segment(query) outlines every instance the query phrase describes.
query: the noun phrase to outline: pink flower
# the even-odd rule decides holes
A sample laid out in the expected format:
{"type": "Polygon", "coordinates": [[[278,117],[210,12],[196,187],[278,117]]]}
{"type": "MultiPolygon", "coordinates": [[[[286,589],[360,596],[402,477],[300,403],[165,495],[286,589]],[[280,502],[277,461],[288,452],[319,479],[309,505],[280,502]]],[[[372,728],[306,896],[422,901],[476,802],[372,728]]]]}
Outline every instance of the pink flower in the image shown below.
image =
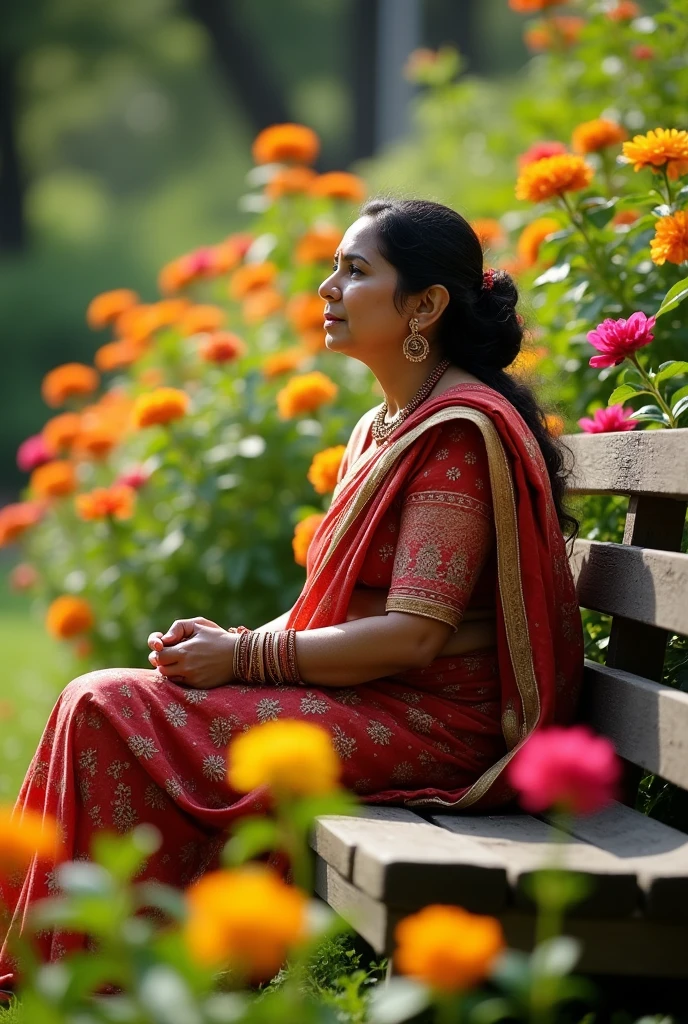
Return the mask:
{"type": "Polygon", "coordinates": [[[197,277],[212,272],[214,268],[214,253],[213,249],[209,247],[205,247],[196,250],[185,257],[185,267],[192,276],[197,277]]]}
{"type": "Polygon", "coordinates": [[[39,466],[49,461],[54,457],[54,453],[48,448],[41,434],[37,434],[29,437],[18,447],[16,458],[17,464],[20,470],[27,473],[31,472],[39,466]]]}
{"type": "Polygon", "coordinates": [[[595,410],[592,418],[582,418],[578,420],[578,424],[585,433],[600,433],[618,431],[629,431],[635,429],[637,421],[630,419],[630,415],[633,411],[631,407],[622,408],[619,404],[595,410]]]}
{"type": "Polygon", "coordinates": [[[575,726],[570,728],[552,727],[535,732],[515,756],[509,770],[509,782],[520,794],[521,803],[525,810],[536,813],[552,807],[580,814],[593,813],[603,808],[615,798],[621,768],[612,743],[604,737],[596,735],[585,726],[575,726]]]}
{"type": "Polygon", "coordinates": [[[655,52],[653,48],[644,44],[638,44],[632,48],[631,52],[633,57],[639,60],[649,60],[654,58],[655,52]]]}
{"type": "Polygon", "coordinates": [[[519,156],[517,160],[519,169],[521,169],[529,164],[552,156],[564,154],[568,152],[566,145],[557,141],[542,141],[533,144],[525,153],[519,156]]]}
{"type": "Polygon", "coordinates": [[[587,334],[587,340],[603,355],[593,356],[590,360],[590,365],[597,368],[617,365],[637,350],[651,342],[655,336],[651,333],[654,327],[656,318],[653,316],[648,318],[644,312],[639,311],[632,314],[627,320],[622,318],[618,320],[606,319],[594,330],[587,334]]]}
{"type": "Polygon", "coordinates": [[[149,478],[149,474],[145,471],[143,467],[139,466],[131,469],[121,474],[115,482],[116,486],[124,485],[132,488],[138,490],[148,482],[149,478]]]}
{"type": "Polygon", "coordinates": [[[15,591],[22,591],[30,589],[35,586],[39,579],[38,573],[34,566],[29,563],[18,563],[12,570],[9,578],[11,588],[15,591]]]}

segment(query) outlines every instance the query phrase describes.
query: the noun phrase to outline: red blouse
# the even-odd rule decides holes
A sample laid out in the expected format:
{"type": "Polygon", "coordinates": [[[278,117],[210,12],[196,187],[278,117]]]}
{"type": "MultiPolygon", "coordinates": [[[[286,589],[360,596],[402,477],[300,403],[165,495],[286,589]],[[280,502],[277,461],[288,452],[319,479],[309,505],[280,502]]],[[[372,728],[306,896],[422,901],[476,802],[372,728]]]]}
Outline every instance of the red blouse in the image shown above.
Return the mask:
{"type": "Polygon", "coordinates": [[[491,489],[486,449],[478,427],[468,422],[451,422],[437,428],[434,442],[420,468],[390,507],[374,534],[357,581],[358,585],[388,590],[386,610],[408,612],[433,618],[449,624],[455,632],[467,609],[495,610],[496,556],[491,489]]]}

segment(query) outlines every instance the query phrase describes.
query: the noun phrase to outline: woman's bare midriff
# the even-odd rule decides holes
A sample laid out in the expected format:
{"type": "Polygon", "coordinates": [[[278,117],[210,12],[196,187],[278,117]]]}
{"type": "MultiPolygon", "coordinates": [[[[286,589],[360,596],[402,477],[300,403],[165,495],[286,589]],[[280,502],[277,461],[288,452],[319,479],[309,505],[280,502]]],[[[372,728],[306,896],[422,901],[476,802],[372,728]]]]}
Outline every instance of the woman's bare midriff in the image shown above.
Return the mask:
{"type": "MultiPolygon", "coordinates": [[[[496,627],[494,615],[487,611],[468,611],[456,631],[450,637],[438,657],[466,655],[473,651],[495,646],[496,642],[496,627]]],[[[356,587],[353,592],[347,615],[347,621],[378,615],[384,615],[387,595],[386,590],[364,587],[356,587]]]]}

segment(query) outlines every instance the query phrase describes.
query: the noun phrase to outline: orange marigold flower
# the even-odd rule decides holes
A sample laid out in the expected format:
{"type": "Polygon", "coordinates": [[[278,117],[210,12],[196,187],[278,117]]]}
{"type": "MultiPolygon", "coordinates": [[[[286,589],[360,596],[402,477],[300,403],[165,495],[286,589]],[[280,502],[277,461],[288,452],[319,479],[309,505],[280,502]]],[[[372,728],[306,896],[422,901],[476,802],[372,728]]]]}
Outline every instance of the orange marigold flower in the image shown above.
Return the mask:
{"type": "Polygon", "coordinates": [[[564,154],[568,152],[566,145],[558,141],[543,140],[532,144],[527,151],[517,157],[517,162],[519,170],[529,164],[551,156],[564,154]]]}
{"type": "Polygon", "coordinates": [[[297,243],[294,255],[295,263],[300,264],[308,264],[322,262],[332,262],[337,248],[341,239],[341,232],[336,226],[326,225],[316,225],[304,234],[297,243]]]}
{"type": "Polygon", "coordinates": [[[222,326],[226,318],[225,312],[219,307],[208,305],[193,305],[183,312],[178,322],[178,326],[181,333],[188,336],[200,333],[216,331],[222,326]]]}
{"type": "Polygon", "coordinates": [[[238,734],[230,743],[228,753],[228,780],[231,788],[243,793],[264,786],[284,795],[297,796],[315,795],[330,792],[335,789],[341,772],[341,765],[329,732],[321,726],[301,720],[281,719],[255,726],[246,732],[238,734]]]}
{"type": "Polygon", "coordinates": [[[558,437],[563,433],[565,426],[563,418],[556,414],[545,414],[545,425],[548,432],[554,437],[558,437]]]}
{"type": "Polygon", "coordinates": [[[296,524],[292,541],[295,562],[304,567],[307,565],[307,558],[308,550],[312,541],[316,531],[324,518],[324,513],[313,513],[296,524]]]}
{"type": "Polygon", "coordinates": [[[161,369],[157,367],[151,367],[141,372],[139,379],[144,386],[152,388],[156,388],[164,384],[164,375],[161,369]]]}
{"type": "Polygon", "coordinates": [[[547,236],[559,230],[561,226],[557,220],[551,217],[543,217],[535,220],[526,226],[521,233],[517,243],[517,254],[523,265],[529,267],[534,265],[537,261],[540,247],[547,236]]]}
{"type": "Polygon", "coordinates": [[[262,366],[262,371],[265,377],[270,378],[298,369],[308,354],[304,348],[300,347],[292,347],[265,357],[262,366]]]}
{"type": "Polygon", "coordinates": [[[272,199],[277,199],[286,195],[307,194],[316,176],[316,172],[309,168],[301,166],[296,166],[278,169],[265,187],[265,194],[272,199]]]}
{"type": "Polygon", "coordinates": [[[53,460],[35,469],[32,473],[30,479],[30,489],[40,497],[47,498],[61,497],[73,493],[77,484],[75,470],[73,464],[66,460],[53,460]]]}
{"type": "Polygon", "coordinates": [[[543,347],[539,347],[534,349],[522,349],[519,353],[516,359],[509,367],[509,372],[519,377],[528,377],[547,354],[547,350],[543,347]]]}
{"type": "Polygon", "coordinates": [[[310,293],[299,293],[291,297],[287,305],[286,314],[288,319],[298,333],[303,333],[312,329],[323,329],[325,302],[319,295],[310,293]]]}
{"type": "Polygon", "coordinates": [[[323,327],[318,328],[314,327],[300,333],[300,343],[309,353],[316,354],[320,354],[327,350],[325,342],[325,333],[323,327]]]}
{"type": "Polygon", "coordinates": [[[509,5],[511,9],[519,13],[524,13],[529,14],[536,13],[543,10],[548,7],[559,5],[563,0],[509,0],[509,5]]]}
{"type": "Polygon", "coordinates": [[[215,363],[223,363],[236,360],[244,356],[247,350],[244,342],[238,335],[228,332],[215,332],[207,337],[200,346],[200,355],[205,361],[215,363]]]}
{"type": "Polygon", "coordinates": [[[251,292],[244,301],[242,305],[242,315],[245,321],[250,324],[259,323],[283,309],[284,301],[280,293],[272,287],[266,287],[251,292]]]}
{"type": "Polygon", "coordinates": [[[607,12],[607,16],[610,20],[618,22],[631,20],[637,17],[641,14],[641,9],[638,4],[630,0],[619,0],[616,6],[607,12]]]}
{"type": "Polygon", "coordinates": [[[627,139],[628,135],[625,129],[617,123],[607,119],[600,118],[578,124],[572,134],[572,147],[575,152],[582,154],[596,152],[606,147],[620,143],[627,139]]]}
{"type": "Polygon", "coordinates": [[[655,128],[644,135],[637,135],[630,141],[624,143],[622,153],[627,162],[633,163],[635,172],[649,166],[654,173],[660,168],[666,166],[669,178],[674,179],[688,171],[688,130],[655,128]]]}
{"type": "Polygon", "coordinates": [[[566,154],[553,156],[530,164],[523,168],[517,180],[515,193],[517,199],[539,202],[567,192],[583,189],[589,185],[594,175],[594,170],[581,156],[566,154]]]}
{"type": "Polygon", "coordinates": [[[98,295],[89,303],[86,316],[88,325],[94,329],[99,329],[113,322],[127,309],[135,305],[138,301],[138,295],[130,289],[116,289],[98,295]]]}
{"type": "Polygon", "coordinates": [[[141,354],[141,349],[128,339],[123,339],[110,342],[100,347],[95,354],[94,361],[97,368],[103,373],[116,371],[132,365],[141,354]]]}
{"type": "Polygon", "coordinates": [[[253,158],[256,164],[279,163],[313,164],[320,152],[320,141],[318,135],[311,129],[305,125],[290,123],[273,125],[261,131],[255,139],[252,148],[253,158]]]}
{"type": "Polygon", "coordinates": [[[437,990],[448,993],[469,989],[483,980],[506,945],[501,926],[497,920],[491,917],[472,914],[460,907],[435,904],[403,919],[396,927],[395,936],[397,944],[394,961],[400,971],[417,979],[437,990]]]}
{"type": "Polygon", "coordinates": [[[99,387],[99,376],[95,369],[84,364],[74,362],[61,365],[51,371],[44,376],[41,387],[42,398],[50,407],[58,407],[72,398],[85,396],[91,394],[99,387]]]}
{"type": "Polygon", "coordinates": [[[67,412],[54,417],[45,424],[42,430],[42,436],[47,448],[56,453],[63,449],[69,449],[74,442],[81,429],[81,416],[76,413],[67,412]]]}
{"type": "Polygon", "coordinates": [[[615,226],[619,226],[630,225],[636,222],[643,213],[639,210],[635,209],[627,209],[616,212],[612,220],[612,224],[615,226]]]}
{"type": "Polygon", "coordinates": [[[142,345],[148,341],[160,325],[157,312],[153,304],[139,304],[124,311],[117,319],[114,326],[117,334],[122,337],[137,345],[142,345]]]}
{"type": "Polygon", "coordinates": [[[227,273],[237,267],[242,258],[242,247],[237,241],[233,241],[230,237],[223,242],[219,243],[213,247],[213,267],[216,274],[227,273]]]}
{"type": "Polygon", "coordinates": [[[497,262],[497,267],[503,270],[511,276],[515,278],[529,268],[527,265],[520,257],[503,257],[497,262]]]}
{"type": "Polygon", "coordinates": [[[5,873],[16,871],[26,871],[34,857],[47,862],[59,861],[63,856],[62,843],[58,824],[52,816],[24,807],[20,813],[15,813],[11,805],[0,806],[0,869],[5,873]]]}
{"type": "Polygon", "coordinates": [[[182,315],[190,305],[190,301],[185,298],[177,298],[173,299],[163,299],[153,304],[151,318],[154,319],[159,328],[176,325],[182,315]]]}
{"type": "Polygon", "coordinates": [[[189,913],[185,926],[185,940],[191,956],[196,962],[209,967],[227,965],[243,979],[254,983],[268,980],[279,970],[290,950],[305,938],[307,922],[307,898],[303,892],[287,884],[273,871],[266,867],[253,864],[235,870],[208,872],[190,886],[185,895],[189,913]]]}
{"type": "Polygon", "coordinates": [[[49,633],[57,639],[68,639],[82,633],[88,632],[92,627],[95,621],[91,606],[85,599],[70,595],[62,595],[54,600],[49,606],[46,619],[46,626],[49,633]]]}
{"type": "Polygon", "coordinates": [[[159,272],[157,281],[160,292],[164,295],[172,295],[184,288],[190,281],[188,265],[184,262],[183,258],[177,258],[164,265],[159,272]]]}
{"type": "Polygon", "coordinates": [[[307,477],[318,494],[329,494],[336,486],[338,473],[345,450],[345,445],[339,445],[322,450],[315,454],[307,473],[307,477]]]}
{"type": "Polygon", "coordinates": [[[77,514],[84,520],[91,520],[102,519],[111,516],[119,520],[130,518],[133,514],[136,496],[135,488],[122,484],[116,484],[106,488],[102,487],[76,496],[75,503],[77,514]]]}
{"type": "Polygon", "coordinates": [[[231,277],[229,285],[229,293],[232,298],[238,301],[244,300],[253,292],[273,285],[279,273],[277,265],[269,260],[261,263],[250,263],[238,268],[231,277]]]}
{"type": "Polygon", "coordinates": [[[98,419],[94,417],[93,421],[82,429],[74,443],[72,451],[75,456],[84,458],[105,459],[121,440],[121,431],[115,423],[109,422],[104,418],[98,419]]]}
{"type": "Polygon", "coordinates": [[[313,412],[323,404],[333,400],[338,392],[337,385],[328,377],[319,371],[312,372],[292,377],[285,386],[277,393],[277,402],[280,418],[287,419],[304,413],[313,412]]]}
{"type": "Polygon", "coordinates": [[[316,177],[311,186],[310,191],[311,195],[352,202],[362,202],[368,191],[362,178],[348,172],[329,172],[316,177]]]}
{"type": "Polygon", "coordinates": [[[493,218],[479,218],[470,222],[471,226],[476,234],[477,234],[483,248],[503,246],[506,242],[506,236],[503,228],[500,222],[493,218]]]}
{"type": "Polygon", "coordinates": [[[575,45],[585,24],[585,20],[576,16],[554,15],[546,22],[539,23],[526,29],[524,33],[524,40],[528,48],[533,51],[538,52],[556,47],[569,47],[575,45]]]}
{"type": "Polygon", "coordinates": [[[688,260],[688,211],[683,210],[671,215],[659,218],[655,226],[655,237],[650,241],[651,258],[654,263],[660,266],[667,262],[678,264],[688,260]]]}
{"type": "Polygon", "coordinates": [[[184,391],[170,387],[161,387],[150,393],[141,395],[135,400],[132,416],[135,426],[141,428],[158,424],[163,425],[183,417],[187,413],[189,405],[189,397],[184,391]]]}
{"type": "Polygon", "coordinates": [[[13,543],[29,529],[41,520],[42,508],[37,502],[21,502],[7,505],[0,509],[0,548],[13,543]]]}

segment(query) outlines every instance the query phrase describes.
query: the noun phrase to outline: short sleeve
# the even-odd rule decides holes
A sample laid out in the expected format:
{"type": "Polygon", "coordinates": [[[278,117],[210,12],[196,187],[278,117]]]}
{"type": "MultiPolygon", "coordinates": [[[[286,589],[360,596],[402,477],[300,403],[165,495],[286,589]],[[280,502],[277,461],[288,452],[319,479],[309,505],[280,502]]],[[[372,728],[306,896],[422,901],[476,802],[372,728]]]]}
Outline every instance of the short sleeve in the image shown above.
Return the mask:
{"type": "Polygon", "coordinates": [[[494,522],[486,448],[479,429],[469,421],[455,421],[442,425],[429,452],[403,492],[400,524],[391,584],[386,604],[386,611],[401,611],[425,616],[447,623],[456,631],[464,613],[472,592],[494,544],[494,522]]]}

